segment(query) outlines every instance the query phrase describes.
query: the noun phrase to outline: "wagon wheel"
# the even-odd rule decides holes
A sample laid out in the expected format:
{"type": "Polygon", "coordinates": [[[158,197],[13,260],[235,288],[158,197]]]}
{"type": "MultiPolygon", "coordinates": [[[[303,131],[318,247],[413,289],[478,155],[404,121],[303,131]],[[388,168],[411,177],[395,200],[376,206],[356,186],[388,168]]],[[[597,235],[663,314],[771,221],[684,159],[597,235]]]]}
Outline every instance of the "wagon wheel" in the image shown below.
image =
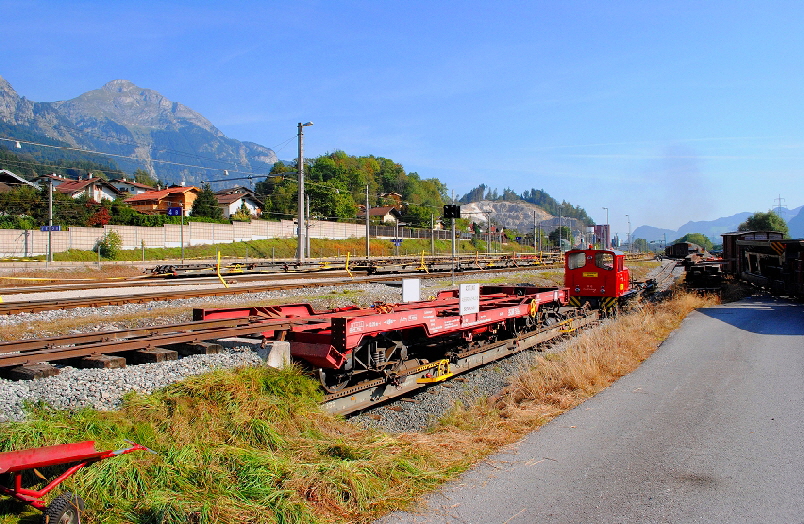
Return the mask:
{"type": "Polygon", "coordinates": [[[322,368],[318,368],[317,373],[320,383],[324,390],[330,393],[337,393],[348,385],[352,378],[352,374],[347,372],[322,368]]]}
{"type": "Polygon", "coordinates": [[[69,492],[65,492],[56,497],[47,507],[43,513],[41,522],[44,524],[80,524],[81,520],[81,514],[85,508],[84,501],[78,496],[69,492]]]}

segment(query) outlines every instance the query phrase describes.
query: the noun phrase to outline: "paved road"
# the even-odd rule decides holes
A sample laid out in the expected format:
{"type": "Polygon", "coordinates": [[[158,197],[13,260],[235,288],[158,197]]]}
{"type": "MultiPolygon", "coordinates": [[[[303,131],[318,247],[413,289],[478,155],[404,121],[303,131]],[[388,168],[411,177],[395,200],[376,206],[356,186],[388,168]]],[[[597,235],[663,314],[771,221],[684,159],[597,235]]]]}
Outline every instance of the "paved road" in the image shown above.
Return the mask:
{"type": "Polygon", "coordinates": [[[584,404],[558,418],[508,450],[495,455],[423,502],[419,513],[396,513],[381,519],[380,523],[529,523],[758,522],[804,523],[804,306],[768,298],[755,298],[694,312],[642,367],[584,404]]]}

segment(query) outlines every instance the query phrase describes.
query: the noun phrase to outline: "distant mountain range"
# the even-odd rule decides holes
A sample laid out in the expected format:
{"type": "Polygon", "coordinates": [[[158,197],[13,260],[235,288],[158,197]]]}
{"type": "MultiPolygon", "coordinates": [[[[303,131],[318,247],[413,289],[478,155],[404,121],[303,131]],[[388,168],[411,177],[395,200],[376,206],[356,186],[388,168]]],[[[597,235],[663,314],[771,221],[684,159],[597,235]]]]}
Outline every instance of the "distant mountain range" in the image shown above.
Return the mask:
{"type": "MultiPolygon", "coordinates": [[[[650,226],[640,226],[631,233],[634,239],[641,238],[649,241],[666,239],[668,243],[690,233],[701,233],[711,239],[715,244],[719,244],[723,233],[736,231],[739,225],[754,213],[745,212],[709,221],[689,221],[677,230],[663,229],[650,226]]],[[[788,224],[791,238],[804,238],[804,205],[796,208],[775,210],[788,224]]]]}
{"type": "Polygon", "coordinates": [[[113,80],[99,89],[87,92],[71,100],[55,102],[33,102],[19,95],[6,80],[0,77],[0,136],[35,142],[60,145],[110,154],[120,168],[129,172],[142,168],[165,182],[197,184],[202,180],[219,179],[224,172],[267,173],[277,160],[274,150],[254,143],[228,138],[202,115],[177,102],[172,102],[156,91],[141,88],[126,80],[113,80]]]}

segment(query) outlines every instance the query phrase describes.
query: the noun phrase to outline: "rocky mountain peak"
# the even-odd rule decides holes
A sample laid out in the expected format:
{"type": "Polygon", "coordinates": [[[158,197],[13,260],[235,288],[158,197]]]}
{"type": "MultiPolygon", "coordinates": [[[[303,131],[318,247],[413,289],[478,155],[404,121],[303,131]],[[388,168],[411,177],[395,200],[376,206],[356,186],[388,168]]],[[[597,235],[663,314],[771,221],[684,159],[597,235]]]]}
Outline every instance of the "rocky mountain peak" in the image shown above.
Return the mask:
{"type": "Polygon", "coordinates": [[[129,80],[118,79],[107,83],[99,89],[87,92],[71,100],[52,103],[58,110],[74,120],[109,120],[126,127],[147,128],[155,130],[177,130],[189,124],[197,126],[219,137],[225,136],[213,124],[200,114],[181,104],[170,100],[157,91],[139,87],[129,80]]]}
{"type": "Polygon", "coordinates": [[[19,98],[19,96],[9,82],[5,80],[1,75],[0,78],[0,93],[15,97],[15,98],[19,98]]]}
{"type": "Polygon", "coordinates": [[[70,100],[55,102],[32,102],[20,97],[7,81],[0,77],[0,122],[21,126],[27,132],[62,141],[74,147],[116,154],[116,162],[125,170],[144,169],[168,182],[183,180],[192,183],[207,176],[197,169],[193,173],[178,164],[186,164],[188,158],[194,158],[192,163],[218,170],[226,168],[251,172],[267,172],[276,160],[274,152],[268,148],[249,142],[242,142],[227,137],[203,116],[184,105],[170,100],[159,92],[137,86],[131,80],[118,79],[70,100]]]}
{"type": "Polygon", "coordinates": [[[113,80],[103,85],[101,89],[108,91],[121,93],[125,91],[128,91],[140,89],[131,81],[122,79],[113,80]]]}

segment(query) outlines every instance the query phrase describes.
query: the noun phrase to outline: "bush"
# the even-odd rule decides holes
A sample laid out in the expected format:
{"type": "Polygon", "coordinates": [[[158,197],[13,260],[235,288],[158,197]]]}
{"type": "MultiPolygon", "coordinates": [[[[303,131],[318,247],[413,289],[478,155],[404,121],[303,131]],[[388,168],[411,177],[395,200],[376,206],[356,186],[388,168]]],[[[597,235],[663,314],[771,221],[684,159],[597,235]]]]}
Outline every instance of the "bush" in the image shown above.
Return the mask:
{"type": "Polygon", "coordinates": [[[0,229],[22,229],[29,230],[38,229],[35,221],[32,217],[24,215],[20,215],[18,216],[0,216],[0,229]]]}
{"type": "Polygon", "coordinates": [[[99,240],[95,247],[94,251],[100,253],[101,257],[108,259],[116,259],[122,247],[122,240],[119,234],[115,230],[110,230],[99,240]]]}

